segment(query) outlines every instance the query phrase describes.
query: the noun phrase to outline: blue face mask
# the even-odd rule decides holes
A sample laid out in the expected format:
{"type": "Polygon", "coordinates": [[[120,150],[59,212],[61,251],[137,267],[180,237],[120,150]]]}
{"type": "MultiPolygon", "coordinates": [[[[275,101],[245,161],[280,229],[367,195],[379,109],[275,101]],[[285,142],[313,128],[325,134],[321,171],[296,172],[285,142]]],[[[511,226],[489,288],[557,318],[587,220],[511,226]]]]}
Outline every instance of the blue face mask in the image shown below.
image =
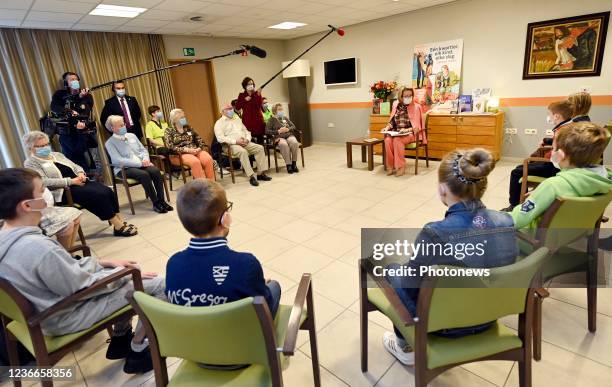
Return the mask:
{"type": "Polygon", "coordinates": [[[231,119],[231,117],[232,119],[234,115],[234,111],[232,110],[230,110],[226,112],[227,117],[231,119]]]}
{"type": "Polygon", "coordinates": [[[78,80],[74,80],[70,82],[70,88],[74,90],[79,90],[80,88],[80,82],[78,80]]]}
{"type": "Polygon", "coordinates": [[[124,97],[126,93],[125,94],[125,89],[119,89],[121,90],[116,90],[116,95],[119,97],[124,97]]]}
{"type": "Polygon", "coordinates": [[[117,134],[123,136],[127,133],[127,128],[124,126],[120,128],[117,134]]]}
{"type": "Polygon", "coordinates": [[[163,112],[159,111],[155,113],[157,114],[156,115],[157,119],[161,119],[159,120],[163,119],[164,115],[163,117],[163,112]]]}
{"type": "Polygon", "coordinates": [[[179,122],[181,126],[186,126],[188,123],[187,119],[185,117],[181,117],[183,118],[180,118],[179,122]]]}
{"type": "Polygon", "coordinates": [[[283,111],[278,111],[277,114],[277,116],[282,118],[283,117],[285,116],[285,112],[283,111]]]}
{"type": "Polygon", "coordinates": [[[48,145],[43,147],[37,148],[35,150],[35,155],[38,157],[45,158],[49,156],[51,152],[51,147],[48,145]]]}

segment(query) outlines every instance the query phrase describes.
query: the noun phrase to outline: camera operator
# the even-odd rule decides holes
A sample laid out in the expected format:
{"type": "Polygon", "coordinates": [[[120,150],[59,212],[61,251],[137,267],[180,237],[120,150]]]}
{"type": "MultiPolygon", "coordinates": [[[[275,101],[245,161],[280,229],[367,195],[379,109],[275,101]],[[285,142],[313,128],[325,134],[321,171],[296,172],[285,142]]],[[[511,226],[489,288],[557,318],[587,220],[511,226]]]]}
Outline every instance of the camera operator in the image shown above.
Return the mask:
{"type": "Polygon", "coordinates": [[[81,89],[80,80],[79,76],[73,72],[66,72],[62,76],[64,88],[56,91],[52,98],[50,109],[55,115],[66,118],[60,123],[58,123],[59,133],[59,141],[62,149],[62,153],[69,159],[80,166],[87,172],[93,167],[87,160],[85,156],[89,148],[96,148],[98,145],[95,136],[96,127],[95,122],[90,118],[94,102],[87,88],[81,89]]]}

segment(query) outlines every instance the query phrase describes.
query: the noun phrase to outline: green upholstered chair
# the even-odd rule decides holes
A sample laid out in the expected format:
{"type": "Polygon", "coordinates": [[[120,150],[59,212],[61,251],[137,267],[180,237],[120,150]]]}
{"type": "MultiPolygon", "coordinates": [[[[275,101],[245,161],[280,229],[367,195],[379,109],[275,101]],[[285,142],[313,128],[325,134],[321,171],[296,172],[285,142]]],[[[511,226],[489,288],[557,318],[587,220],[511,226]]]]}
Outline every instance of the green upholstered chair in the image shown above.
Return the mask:
{"type": "MultiPolygon", "coordinates": [[[[544,246],[551,250],[551,259],[546,262],[542,270],[542,277],[545,282],[558,276],[571,273],[585,273],[585,280],[587,295],[588,321],[588,328],[590,332],[596,332],[597,298],[597,277],[600,224],[605,210],[612,199],[612,190],[606,194],[587,197],[557,198],[539,220],[535,230],[520,230],[518,235],[522,239],[521,248],[527,255],[531,250],[544,246]],[[587,243],[586,250],[569,246],[574,243],[586,239],[587,243]]],[[[542,321],[541,317],[542,301],[550,294],[544,289],[539,289],[536,293],[536,302],[534,320],[534,359],[539,360],[541,356],[542,321]]]]}
{"type": "Polygon", "coordinates": [[[204,307],[189,307],[171,304],[139,292],[128,295],[128,299],[138,314],[145,327],[149,339],[157,386],[251,386],[283,386],[282,369],[288,357],[294,355],[298,329],[309,330],[315,386],[320,386],[320,379],[311,282],[310,274],[304,274],[301,279],[293,306],[280,305],[274,321],[263,296],[251,297],[229,303],[204,307]],[[167,372],[166,357],[177,357],[183,359],[169,382],[167,372]],[[221,365],[250,364],[245,368],[234,370],[220,370],[200,367],[198,363],[221,365]]]}
{"type": "Polygon", "coordinates": [[[506,360],[519,362],[520,386],[531,386],[531,336],[533,309],[534,287],[539,286],[539,271],[548,254],[548,248],[540,248],[526,258],[511,265],[491,269],[488,279],[470,278],[426,277],[421,287],[417,304],[417,316],[413,317],[401,301],[395,290],[382,277],[374,278],[378,287],[368,289],[366,280],[372,271],[365,259],[360,262],[360,274],[361,370],[367,372],[368,312],[379,311],[388,317],[399,330],[415,352],[415,386],[420,387],[424,386],[442,372],[465,363],[488,360],[506,360]],[[453,339],[437,336],[431,333],[439,330],[476,325],[495,320],[508,315],[518,315],[518,332],[511,330],[499,322],[485,332],[453,339]],[[461,281],[464,287],[458,288],[457,281],[461,281]]]}
{"type": "MultiPolygon", "coordinates": [[[[111,283],[127,276],[132,276],[135,289],[143,290],[139,269],[126,269],[117,272],[66,298],[45,310],[39,312],[35,311],[31,303],[6,279],[0,279],[0,312],[5,329],[7,349],[11,366],[19,367],[19,360],[17,342],[21,343],[36,359],[37,366],[52,367],[67,354],[99,332],[105,330],[112,330],[112,325],[119,321],[123,321],[134,316],[134,310],[128,305],[99,321],[88,329],[70,334],[59,336],[48,336],[44,334],[41,328],[42,321],[67,307],[75,305],[111,283]]],[[[83,250],[85,255],[89,255],[89,248],[80,246],[69,251],[83,250]]],[[[42,387],[48,387],[53,386],[52,381],[42,381],[42,387]]],[[[22,382],[15,380],[13,386],[20,387],[22,382]]]]}

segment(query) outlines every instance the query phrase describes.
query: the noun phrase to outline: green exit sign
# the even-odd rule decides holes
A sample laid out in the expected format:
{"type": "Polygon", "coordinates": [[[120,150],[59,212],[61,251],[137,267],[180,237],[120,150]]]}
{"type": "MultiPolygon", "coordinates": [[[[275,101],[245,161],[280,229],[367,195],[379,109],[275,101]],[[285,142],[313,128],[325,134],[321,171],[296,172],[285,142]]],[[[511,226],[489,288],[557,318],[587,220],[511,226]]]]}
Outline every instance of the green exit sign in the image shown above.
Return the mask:
{"type": "Polygon", "coordinates": [[[183,55],[186,56],[195,56],[195,48],[183,48],[183,55]]]}

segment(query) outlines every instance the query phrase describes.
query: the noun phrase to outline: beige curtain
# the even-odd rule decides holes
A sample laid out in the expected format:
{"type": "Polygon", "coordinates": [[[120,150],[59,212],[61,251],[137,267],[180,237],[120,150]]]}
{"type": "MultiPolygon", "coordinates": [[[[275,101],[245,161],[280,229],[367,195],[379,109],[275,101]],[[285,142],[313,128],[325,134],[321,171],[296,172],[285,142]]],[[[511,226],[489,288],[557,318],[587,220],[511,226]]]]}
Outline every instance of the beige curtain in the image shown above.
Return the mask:
{"type": "MultiPolygon", "coordinates": [[[[82,86],[88,87],[168,65],[162,38],[158,35],[88,32],[35,30],[0,28],[0,102],[0,167],[20,166],[26,154],[20,143],[20,137],[25,133],[39,128],[39,118],[48,110],[51,97],[55,90],[62,87],[61,76],[65,71],[73,71],[79,74],[82,86]]],[[[174,105],[172,87],[167,74],[153,73],[127,81],[127,93],[137,98],[145,116],[143,122],[147,119],[146,108],[153,104],[169,108],[174,105]]],[[[98,119],[105,100],[111,96],[110,86],[92,92],[95,102],[94,117],[98,119]]],[[[105,129],[99,123],[98,127],[100,147],[106,137],[105,129]]]]}

